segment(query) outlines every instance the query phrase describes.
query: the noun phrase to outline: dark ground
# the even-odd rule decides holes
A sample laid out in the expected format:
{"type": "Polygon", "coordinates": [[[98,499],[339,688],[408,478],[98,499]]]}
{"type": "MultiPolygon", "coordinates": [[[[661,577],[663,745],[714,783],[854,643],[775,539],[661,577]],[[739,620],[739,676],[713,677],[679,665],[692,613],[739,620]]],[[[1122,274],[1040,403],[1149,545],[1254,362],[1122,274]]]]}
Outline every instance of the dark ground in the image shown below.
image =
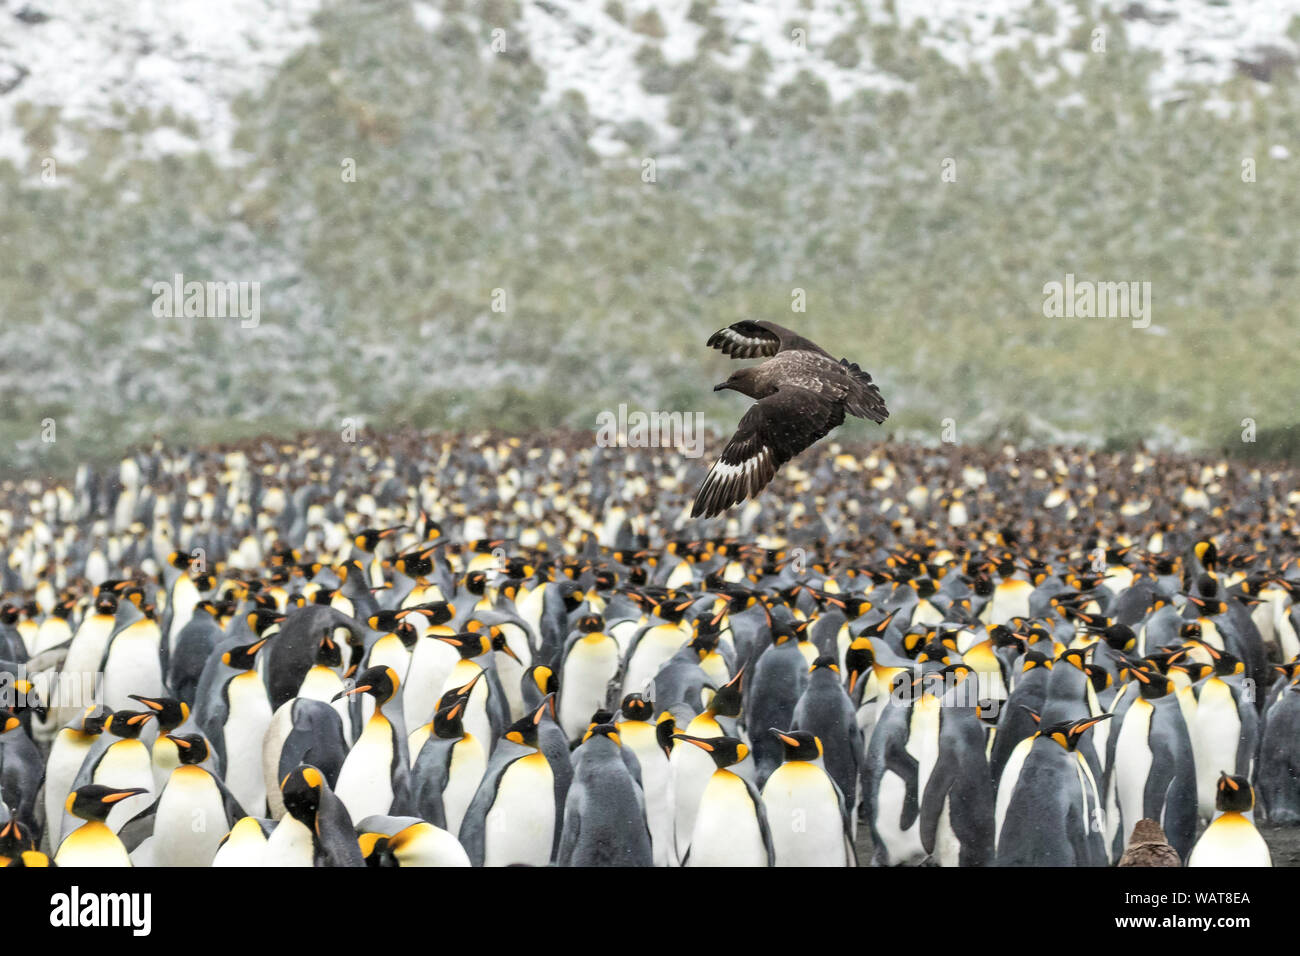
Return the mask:
{"type": "MultiPolygon", "coordinates": [[[[1269,847],[1274,867],[1291,867],[1300,866],[1300,827],[1286,827],[1263,823],[1258,825],[1260,831],[1269,847]]],[[[859,823],[856,846],[860,866],[870,866],[873,844],[869,826],[864,822],[859,823]]]]}

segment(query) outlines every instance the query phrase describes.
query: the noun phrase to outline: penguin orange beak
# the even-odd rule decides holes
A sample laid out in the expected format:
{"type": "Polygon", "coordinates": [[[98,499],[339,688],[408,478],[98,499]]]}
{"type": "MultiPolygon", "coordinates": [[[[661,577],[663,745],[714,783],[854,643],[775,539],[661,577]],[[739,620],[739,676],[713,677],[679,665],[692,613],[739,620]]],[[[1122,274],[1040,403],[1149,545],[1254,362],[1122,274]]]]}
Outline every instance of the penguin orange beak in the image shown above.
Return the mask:
{"type": "Polygon", "coordinates": [[[484,675],[486,671],[480,670],[471,680],[456,690],[458,696],[468,696],[471,692],[475,685],[484,675]]]}
{"type": "Polygon", "coordinates": [[[372,690],[372,685],[362,685],[341,691],[332,698],[331,702],[337,701],[343,698],[357,694],[366,692],[372,690]]]}
{"type": "Polygon", "coordinates": [[[783,732],[775,728],[770,728],[769,732],[773,734],[786,744],[792,747],[800,747],[799,741],[789,736],[783,732]]]}
{"type": "Polygon", "coordinates": [[[145,794],[149,792],[147,789],[139,788],[131,788],[104,795],[100,799],[102,803],[109,804],[118,802],[129,798],[133,796],[145,794]]]}
{"type": "Polygon", "coordinates": [[[683,734],[673,734],[672,738],[676,740],[681,740],[691,744],[707,752],[713,752],[715,747],[703,739],[690,736],[683,734]]]}

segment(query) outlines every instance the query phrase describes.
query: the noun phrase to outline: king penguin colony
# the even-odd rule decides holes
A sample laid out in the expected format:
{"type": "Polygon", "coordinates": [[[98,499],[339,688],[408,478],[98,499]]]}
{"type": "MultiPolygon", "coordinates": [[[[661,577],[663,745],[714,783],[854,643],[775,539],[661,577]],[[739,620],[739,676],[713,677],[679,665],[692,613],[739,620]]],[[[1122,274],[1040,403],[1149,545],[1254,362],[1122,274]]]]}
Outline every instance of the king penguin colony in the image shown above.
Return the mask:
{"type": "Polygon", "coordinates": [[[73,478],[0,482],[0,864],[112,866],[901,865],[1271,865],[1265,834],[1300,825],[1300,471],[1160,454],[822,444],[788,465],[765,495],[706,521],[689,516],[703,467],[668,450],[595,447],[588,433],[517,437],[486,434],[270,438],[205,449],[144,447],[108,469],[81,468],[73,478]]]}

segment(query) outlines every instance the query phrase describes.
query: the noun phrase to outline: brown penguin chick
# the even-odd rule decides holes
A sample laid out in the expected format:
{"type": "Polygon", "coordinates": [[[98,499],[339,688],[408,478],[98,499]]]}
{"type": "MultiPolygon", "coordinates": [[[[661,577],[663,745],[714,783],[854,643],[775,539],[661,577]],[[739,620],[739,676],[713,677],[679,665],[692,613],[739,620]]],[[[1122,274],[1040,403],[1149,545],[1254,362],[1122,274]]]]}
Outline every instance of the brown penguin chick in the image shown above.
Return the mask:
{"type": "Polygon", "coordinates": [[[1181,867],[1181,860],[1177,851],[1169,844],[1159,823],[1151,819],[1142,819],[1137,822],[1126,850],[1118,863],[1118,867],[1181,867]]]}

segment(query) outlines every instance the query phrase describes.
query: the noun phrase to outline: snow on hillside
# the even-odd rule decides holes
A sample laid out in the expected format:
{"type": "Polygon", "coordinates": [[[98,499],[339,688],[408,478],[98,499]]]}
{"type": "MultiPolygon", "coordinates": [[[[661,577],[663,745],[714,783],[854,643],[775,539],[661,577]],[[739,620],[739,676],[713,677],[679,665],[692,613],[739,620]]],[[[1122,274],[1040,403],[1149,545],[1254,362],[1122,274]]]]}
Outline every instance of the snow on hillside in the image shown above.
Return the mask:
{"type": "MultiPolygon", "coordinates": [[[[591,144],[604,154],[625,148],[611,133],[613,125],[639,120],[670,137],[666,96],[645,91],[637,54],[649,45],[670,65],[692,59],[710,30],[724,39],[709,46],[719,64],[737,69],[760,47],[772,61],[769,85],[773,91],[805,69],[821,79],[836,100],[863,89],[891,89],[903,81],[873,64],[863,25],[893,22],[905,29],[920,27],[927,45],[958,65],[987,63],[1001,50],[1018,48],[1028,40],[1042,53],[1061,48],[1084,23],[1076,5],[1048,0],[804,0],[520,0],[521,23],[500,25],[521,32],[530,56],[547,74],[547,96],[554,100],[570,89],[581,93],[598,125],[591,144]]],[[[0,0],[0,157],[22,162],[29,153],[13,120],[18,103],[60,107],[60,123],[122,128],[136,109],[170,110],[175,124],[148,134],[139,145],[146,155],[206,148],[221,163],[238,160],[231,150],[231,103],[240,92],[257,89],[286,57],[315,38],[309,22],[323,0],[0,0]]],[[[1151,95],[1159,100],[1175,94],[1180,83],[1216,83],[1240,72],[1265,82],[1278,70],[1295,71],[1297,46],[1286,34],[1300,11],[1300,0],[1103,0],[1105,8],[1122,14],[1130,43],[1162,54],[1151,95]]],[[[439,0],[417,0],[411,5],[417,24],[433,31],[447,19],[439,0]]],[[[58,147],[76,157],[76,142],[64,136],[58,147]]],[[[1085,54],[1071,52],[1061,60],[1066,69],[1085,54]]],[[[472,2],[461,5],[471,14],[482,7],[472,2]]]]}
{"type": "MultiPolygon", "coordinates": [[[[238,93],[258,88],[290,53],[315,39],[309,23],[321,0],[37,0],[0,0],[0,157],[23,163],[28,152],[13,116],[19,102],[59,108],[62,124],[83,122],[93,127],[124,128],[129,115],[142,107],[158,113],[168,109],[198,137],[171,128],[148,138],[146,155],[206,148],[220,160],[230,161],[231,105],[238,93]]],[[[78,155],[76,140],[59,140],[59,149],[74,158],[78,155]]]]}
{"type": "MultiPolygon", "coordinates": [[[[823,81],[836,101],[863,89],[890,89],[903,84],[897,77],[875,67],[864,49],[843,55],[860,22],[857,5],[849,0],[725,0],[700,5],[688,0],[661,0],[653,6],[623,3],[621,20],[610,16],[607,5],[549,0],[525,0],[523,19],[529,54],[548,74],[548,96],[554,100],[569,89],[582,93],[593,116],[611,125],[638,119],[664,131],[668,97],[644,91],[636,55],[647,44],[656,45],[669,65],[694,58],[708,18],[716,18],[729,40],[729,51],[712,53],[717,62],[733,70],[743,65],[756,47],[761,47],[773,63],[767,92],[772,93],[805,69],[823,81]]],[[[1267,80],[1270,68],[1296,69],[1295,44],[1286,35],[1293,17],[1300,17],[1300,0],[1107,0],[1103,8],[1121,13],[1130,43],[1162,54],[1151,92],[1156,101],[1173,96],[1182,83],[1220,83],[1240,71],[1267,80]]],[[[1000,51],[1017,49],[1028,40],[1042,55],[1064,47],[1072,32],[1085,24],[1075,5],[1034,0],[864,0],[866,24],[893,22],[904,29],[921,28],[924,44],[959,66],[986,64],[1000,51]]],[[[598,130],[593,145],[603,152],[622,148],[621,142],[605,139],[608,129],[598,130]]],[[[1077,64],[1085,54],[1069,52],[1063,65],[1077,64]]]]}

